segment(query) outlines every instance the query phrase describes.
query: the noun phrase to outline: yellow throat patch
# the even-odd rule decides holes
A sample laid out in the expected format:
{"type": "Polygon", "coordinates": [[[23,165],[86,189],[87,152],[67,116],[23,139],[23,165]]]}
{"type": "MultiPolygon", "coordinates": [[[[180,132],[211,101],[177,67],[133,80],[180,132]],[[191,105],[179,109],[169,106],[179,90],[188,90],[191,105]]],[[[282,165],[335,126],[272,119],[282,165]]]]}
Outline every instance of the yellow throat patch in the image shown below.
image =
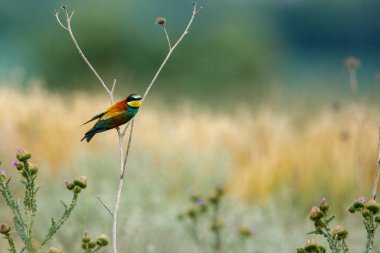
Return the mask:
{"type": "Polygon", "coordinates": [[[139,100],[134,100],[136,101],[131,101],[127,103],[130,107],[136,107],[134,108],[140,107],[141,103],[141,101],[139,100]]]}

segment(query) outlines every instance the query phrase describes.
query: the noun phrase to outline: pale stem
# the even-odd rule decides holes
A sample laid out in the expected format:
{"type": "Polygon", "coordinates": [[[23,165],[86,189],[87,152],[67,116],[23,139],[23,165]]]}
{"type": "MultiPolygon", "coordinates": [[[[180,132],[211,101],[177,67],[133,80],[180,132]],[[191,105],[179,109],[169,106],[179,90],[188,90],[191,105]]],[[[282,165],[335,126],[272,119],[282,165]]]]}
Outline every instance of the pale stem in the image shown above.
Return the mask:
{"type": "MultiPolygon", "coordinates": [[[[99,200],[105,209],[109,212],[112,217],[113,222],[112,229],[112,237],[113,253],[117,253],[117,219],[124,179],[127,162],[132,139],[134,119],[130,124],[128,123],[122,132],[118,126],[116,129],[118,134],[119,140],[120,166],[120,175],[119,182],[115,204],[113,213],[98,196],[99,200]],[[129,126],[131,126],[129,136],[126,152],[124,157],[124,137],[129,126]]],[[[66,17],[67,27],[62,23],[59,17],[59,12],[56,12],[55,16],[60,26],[68,31],[80,55],[92,71],[108,94],[111,104],[113,104],[114,99],[113,95],[116,82],[115,78],[111,90],[107,86],[103,80],[96,71],[84,54],[76,40],[71,28],[71,19],[74,13],[73,11],[69,16],[67,9],[63,7],[66,17]]],[[[203,7],[198,8],[196,4],[193,5],[192,15],[183,33],[172,47],[168,33],[164,25],[164,30],[169,47],[169,51],[147,88],[143,97],[143,101],[145,100],[149,92],[163,68],[167,62],[174,50],[180,43],[188,32],[190,27],[193,22],[194,18],[203,7]]]]}
{"type": "Polygon", "coordinates": [[[116,253],[117,251],[117,224],[118,212],[120,204],[121,195],[123,187],[125,170],[128,156],[131,144],[133,129],[133,124],[134,120],[132,120],[127,147],[125,158],[124,160],[123,156],[124,152],[123,153],[124,141],[124,135],[119,134],[120,157],[120,162],[121,172],[119,180],[119,184],[117,192],[116,200],[112,217],[113,223],[112,230],[113,252],[116,253]]]}
{"type": "MultiPolygon", "coordinates": [[[[169,51],[166,56],[164,60],[157,71],[152,80],[148,86],[143,96],[143,101],[145,100],[149,92],[156,80],[163,68],[166,64],[171,55],[175,49],[180,43],[188,32],[189,29],[195,17],[201,9],[202,7],[197,8],[197,4],[193,4],[193,8],[192,15],[183,33],[172,47],[170,47],[169,51]]],[[[166,32],[166,29],[163,30],[166,32]]]]}
{"type": "Polygon", "coordinates": [[[169,48],[170,51],[172,47],[171,46],[170,38],[166,29],[166,27],[164,24],[163,29],[165,33],[169,48]]]}
{"type": "Polygon", "coordinates": [[[99,195],[97,197],[100,202],[103,206],[109,213],[112,217],[113,215],[112,211],[108,208],[108,207],[102,200],[99,195]]]}
{"type": "Polygon", "coordinates": [[[378,151],[377,162],[375,178],[372,193],[372,199],[374,199],[375,200],[377,195],[377,191],[379,179],[380,169],[380,127],[379,130],[379,134],[378,147],[378,151]]]}
{"type": "MultiPolygon", "coordinates": [[[[99,81],[108,94],[111,104],[113,104],[113,96],[112,92],[113,90],[114,89],[110,90],[109,89],[103,80],[97,72],[84,54],[76,40],[76,39],[72,31],[71,24],[71,20],[74,13],[73,11],[69,16],[69,14],[66,8],[63,8],[66,16],[67,26],[64,26],[59,17],[59,12],[56,12],[55,16],[59,24],[65,29],[69,32],[70,36],[80,55],[88,66],[92,71],[99,81]]],[[[115,86],[116,79],[114,80],[114,84],[115,86]]]]}

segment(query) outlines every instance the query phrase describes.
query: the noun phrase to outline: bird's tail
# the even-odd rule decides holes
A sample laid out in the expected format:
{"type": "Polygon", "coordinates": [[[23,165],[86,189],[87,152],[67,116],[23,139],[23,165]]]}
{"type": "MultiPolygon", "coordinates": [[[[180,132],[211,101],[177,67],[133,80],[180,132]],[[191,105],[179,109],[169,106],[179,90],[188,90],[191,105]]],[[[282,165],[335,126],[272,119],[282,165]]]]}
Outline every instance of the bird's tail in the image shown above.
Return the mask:
{"type": "Polygon", "coordinates": [[[91,142],[90,141],[96,133],[91,134],[87,134],[86,132],[85,136],[80,140],[82,141],[86,139],[87,142],[91,142]]]}
{"type": "Polygon", "coordinates": [[[86,140],[87,142],[91,142],[90,141],[94,136],[95,135],[100,132],[106,131],[108,129],[104,128],[93,128],[91,129],[87,132],[86,132],[84,136],[81,140],[81,141],[86,140]]]}

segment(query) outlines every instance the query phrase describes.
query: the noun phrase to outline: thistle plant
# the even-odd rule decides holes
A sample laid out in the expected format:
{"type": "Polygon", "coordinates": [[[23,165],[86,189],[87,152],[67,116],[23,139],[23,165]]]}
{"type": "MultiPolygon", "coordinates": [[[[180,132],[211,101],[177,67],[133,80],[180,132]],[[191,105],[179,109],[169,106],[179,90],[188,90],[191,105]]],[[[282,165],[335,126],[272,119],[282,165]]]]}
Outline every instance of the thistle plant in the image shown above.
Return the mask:
{"type": "Polygon", "coordinates": [[[106,235],[101,235],[94,239],[88,236],[88,235],[87,231],[82,239],[82,243],[81,247],[84,253],[93,253],[98,251],[109,244],[109,241],[106,235]]]}
{"type": "Polygon", "coordinates": [[[18,252],[27,252],[31,253],[40,252],[42,249],[53,237],[60,229],[71,215],[77,203],[78,197],[81,191],[87,187],[87,181],[86,177],[81,177],[73,181],[72,183],[66,182],[67,189],[73,193],[72,202],[68,205],[61,201],[64,208],[64,212],[58,220],[51,218],[51,225],[43,239],[39,241],[34,238],[33,231],[34,220],[38,209],[37,202],[37,194],[39,187],[36,181],[38,174],[38,167],[30,162],[32,155],[24,149],[17,149],[16,157],[17,159],[12,164],[17,170],[22,179],[21,182],[25,189],[23,201],[23,208],[15,198],[10,189],[11,178],[7,176],[4,170],[0,170],[0,191],[5,201],[13,216],[13,227],[7,224],[0,224],[0,232],[8,242],[9,248],[9,252],[15,253],[18,252]],[[17,235],[20,239],[23,245],[20,251],[17,251],[14,241],[14,235],[17,235]]]}
{"type": "MultiPolygon", "coordinates": [[[[323,235],[327,241],[330,248],[333,253],[341,253],[339,252],[347,253],[349,250],[345,241],[348,235],[348,231],[339,225],[331,229],[330,224],[334,217],[328,214],[329,206],[325,198],[324,198],[319,206],[312,207],[310,214],[310,219],[314,222],[315,230],[309,233],[310,234],[323,235]]],[[[374,253],[374,243],[375,233],[380,221],[379,210],[380,212],[380,205],[373,199],[366,201],[364,197],[360,197],[352,204],[348,210],[351,213],[360,213],[363,219],[363,223],[367,234],[367,240],[365,248],[365,253],[374,253]]],[[[322,252],[326,252],[323,247],[319,246],[313,241],[315,243],[309,243],[303,248],[296,249],[298,253],[307,252],[312,252],[317,253],[322,252]]]]}
{"type": "MultiPolygon", "coordinates": [[[[348,235],[348,231],[338,225],[332,229],[331,228],[330,224],[335,217],[329,214],[329,206],[327,202],[326,198],[323,198],[319,206],[312,207],[310,214],[310,218],[314,223],[315,230],[309,233],[310,234],[322,235],[327,241],[330,248],[333,253],[341,253],[339,252],[347,253],[348,249],[347,245],[345,241],[348,235]]],[[[306,247],[304,247],[305,252],[319,252],[322,250],[317,247],[313,247],[313,251],[309,251],[312,250],[306,247]]]]}
{"type": "Polygon", "coordinates": [[[373,252],[375,233],[379,223],[380,223],[380,218],[379,214],[380,206],[376,201],[375,199],[371,199],[367,202],[364,197],[360,197],[354,202],[352,206],[348,209],[350,213],[360,213],[363,219],[363,223],[367,234],[366,253],[371,253],[373,252]]]}
{"type": "MultiPolygon", "coordinates": [[[[224,245],[223,232],[225,225],[220,213],[222,201],[225,191],[222,186],[217,186],[212,193],[207,196],[197,195],[199,194],[193,194],[190,196],[191,206],[185,211],[178,214],[178,219],[184,226],[186,230],[191,236],[191,237],[198,247],[202,247],[204,245],[210,245],[213,252],[217,253],[222,252],[224,245]],[[211,242],[205,241],[205,237],[201,237],[200,234],[201,226],[207,224],[211,233],[212,240],[211,242]]],[[[253,229],[243,225],[237,229],[237,234],[243,246],[245,246],[247,239],[251,238],[254,232],[253,229]]]]}

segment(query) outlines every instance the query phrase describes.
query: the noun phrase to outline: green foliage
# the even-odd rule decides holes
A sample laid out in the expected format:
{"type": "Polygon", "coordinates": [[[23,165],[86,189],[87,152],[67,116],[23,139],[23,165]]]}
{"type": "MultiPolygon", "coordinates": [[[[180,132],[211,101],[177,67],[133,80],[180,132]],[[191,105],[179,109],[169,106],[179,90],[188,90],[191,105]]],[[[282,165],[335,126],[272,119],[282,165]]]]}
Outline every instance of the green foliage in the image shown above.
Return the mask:
{"type": "Polygon", "coordinates": [[[82,243],[81,247],[84,252],[85,253],[91,253],[96,252],[102,248],[103,247],[107,246],[109,243],[107,236],[103,235],[98,236],[96,239],[93,239],[88,236],[86,232],[85,235],[82,239],[82,243]]]}
{"type": "MultiPolygon", "coordinates": [[[[64,212],[57,222],[52,217],[52,223],[44,239],[38,244],[32,233],[35,217],[38,209],[36,197],[39,188],[36,183],[36,179],[38,174],[38,167],[30,162],[31,154],[22,149],[18,149],[16,156],[18,160],[13,162],[13,164],[18,171],[22,178],[21,182],[25,189],[24,199],[23,202],[24,214],[22,214],[20,205],[15,199],[9,187],[11,179],[7,177],[4,171],[0,170],[0,191],[6,203],[13,215],[13,221],[16,234],[21,240],[24,245],[20,252],[24,252],[25,251],[30,253],[41,252],[42,247],[55,235],[70,216],[76,205],[80,191],[87,187],[87,182],[86,177],[81,177],[78,179],[74,180],[74,186],[70,190],[74,194],[70,205],[68,206],[63,202],[61,201],[64,207],[64,212]]],[[[10,252],[15,253],[17,252],[13,239],[13,234],[10,226],[6,224],[0,224],[0,232],[8,242],[10,252]]],[[[49,252],[60,252],[55,250],[55,248],[51,248],[49,252]]]]}
{"type": "MultiPolygon", "coordinates": [[[[330,223],[335,218],[328,213],[329,206],[324,198],[319,207],[312,207],[310,214],[310,219],[314,222],[315,230],[309,233],[310,234],[323,235],[327,241],[330,248],[333,253],[341,253],[339,252],[347,253],[349,250],[345,241],[348,235],[348,231],[339,226],[337,226],[331,230],[330,223]]],[[[366,202],[363,196],[356,201],[352,205],[348,210],[351,213],[358,212],[362,214],[363,222],[367,233],[366,253],[373,253],[375,233],[380,219],[377,215],[380,209],[380,205],[373,199],[366,202]]],[[[297,252],[312,252],[317,253],[326,251],[316,244],[315,240],[309,240],[304,248],[297,249],[297,252]]]]}
{"type": "Polygon", "coordinates": [[[380,205],[373,199],[371,199],[367,202],[365,202],[365,198],[361,197],[349,208],[349,212],[352,213],[358,212],[361,213],[363,219],[363,223],[367,234],[366,253],[370,253],[374,252],[373,247],[374,249],[374,243],[375,233],[378,226],[379,216],[376,215],[379,213],[380,205]]]}
{"type": "MultiPolygon", "coordinates": [[[[213,192],[206,197],[200,195],[194,194],[191,195],[191,207],[184,212],[178,215],[178,220],[182,222],[196,244],[200,247],[204,245],[210,245],[214,252],[222,252],[223,247],[225,240],[222,232],[225,227],[224,221],[221,216],[220,212],[221,202],[224,195],[224,188],[218,185],[213,192]],[[207,223],[209,226],[209,231],[211,232],[213,240],[210,242],[205,241],[205,238],[199,235],[200,225],[207,223]]],[[[246,239],[250,238],[253,233],[252,229],[245,226],[240,226],[237,231],[240,238],[243,242],[241,243],[244,244],[246,239]]]]}

